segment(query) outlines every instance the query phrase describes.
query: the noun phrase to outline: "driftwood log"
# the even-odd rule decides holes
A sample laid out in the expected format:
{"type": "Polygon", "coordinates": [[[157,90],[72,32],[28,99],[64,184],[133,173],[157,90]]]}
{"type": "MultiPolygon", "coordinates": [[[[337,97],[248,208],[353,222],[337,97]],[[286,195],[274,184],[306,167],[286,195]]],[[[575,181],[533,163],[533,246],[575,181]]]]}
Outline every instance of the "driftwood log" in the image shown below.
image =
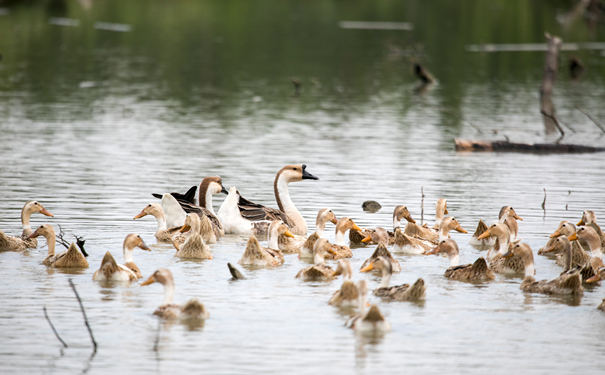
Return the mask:
{"type": "Polygon", "coordinates": [[[523,143],[515,143],[507,141],[491,141],[473,140],[455,139],[456,151],[505,152],[518,152],[541,153],[584,153],[605,152],[605,147],[595,147],[571,144],[560,144],[546,143],[542,144],[538,143],[533,144],[523,143]]]}

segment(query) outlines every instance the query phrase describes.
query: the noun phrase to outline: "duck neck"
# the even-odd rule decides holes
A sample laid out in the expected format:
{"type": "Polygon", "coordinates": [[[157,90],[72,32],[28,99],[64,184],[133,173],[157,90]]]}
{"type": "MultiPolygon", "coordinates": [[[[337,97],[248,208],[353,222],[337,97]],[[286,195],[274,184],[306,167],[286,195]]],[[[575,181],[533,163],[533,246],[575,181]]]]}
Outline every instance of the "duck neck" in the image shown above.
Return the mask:
{"type": "Polygon", "coordinates": [[[56,238],[55,237],[54,232],[53,234],[49,234],[44,236],[46,238],[48,247],[48,256],[52,256],[55,255],[56,238]]]}
{"type": "Polygon", "coordinates": [[[22,224],[23,234],[27,234],[25,233],[28,232],[27,235],[31,234],[32,232],[31,228],[30,223],[31,212],[28,210],[22,210],[21,215],[21,220],[22,224]]]}
{"type": "Polygon", "coordinates": [[[504,255],[508,250],[510,242],[510,237],[508,236],[501,236],[499,237],[498,238],[499,245],[499,249],[498,253],[501,255],[504,255]]]}
{"type": "Polygon", "coordinates": [[[533,278],[535,274],[535,269],[533,261],[528,261],[530,262],[526,262],[525,267],[525,273],[524,277],[526,278],[531,277],[533,278]]]}
{"type": "Polygon", "coordinates": [[[321,253],[316,252],[314,255],[314,264],[317,265],[324,263],[325,261],[323,254],[321,253]]]}
{"type": "Polygon", "coordinates": [[[600,241],[600,239],[596,237],[592,238],[591,237],[588,241],[584,241],[587,243],[590,250],[591,256],[592,257],[602,258],[602,251],[600,241]]]}
{"type": "Polygon", "coordinates": [[[390,279],[392,275],[386,269],[382,271],[382,277],[381,282],[379,286],[379,288],[387,288],[389,285],[390,279]]]}
{"type": "Polygon", "coordinates": [[[342,231],[337,229],[335,235],[335,244],[338,245],[342,246],[346,246],[345,237],[345,232],[347,231],[342,231]]]}
{"type": "Polygon", "coordinates": [[[126,263],[130,262],[134,262],[133,255],[133,250],[135,250],[131,247],[126,245],[124,245],[123,250],[124,262],[126,263]]]}
{"type": "Polygon", "coordinates": [[[157,228],[157,232],[163,231],[167,230],[167,226],[165,216],[163,212],[163,211],[159,212],[156,212],[152,215],[156,218],[158,226],[157,228]]]}
{"type": "Polygon", "coordinates": [[[450,267],[457,266],[459,265],[459,254],[455,254],[450,256],[449,255],[450,267]]]}
{"type": "Polygon", "coordinates": [[[449,234],[450,230],[446,225],[440,225],[439,232],[439,241],[441,241],[449,238],[449,234]]]}
{"type": "Polygon", "coordinates": [[[269,232],[268,239],[268,243],[267,247],[270,249],[277,250],[279,249],[278,240],[279,236],[277,232],[274,230],[273,230],[269,232]]]}
{"type": "Polygon", "coordinates": [[[359,312],[362,316],[363,315],[366,309],[366,301],[367,301],[365,293],[360,292],[359,295],[359,312]]]}
{"type": "Polygon", "coordinates": [[[398,219],[396,215],[394,215],[393,218],[393,230],[395,230],[397,228],[401,228],[401,219],[398,219]]]}
{"type": "Polygon", "coordinates": [[[325,236],[325,227],[327,223],[325,220],[318,220],[316,223],[316,231],[317,235],[321,238],[324,238],[325,236]]]}
{"type": "Polygon", "coordinates": [[[293,221],[294,225],[293,227],[297,229],[295,234],[306,234],[307,230],[307,225],[304,219],[293,203],[290,197],[288,187],[289,180],[283,175],[280,172],[276,177],[274,183],[274,193],[279,209],[283,212],[293,221]]]}
{"type": "Polygon", "coordinates": [[[174,282],[170,281],[171,282],[167,282],[164,286],[164,296],[165,296],[163,304],[167,305],[172,304],[175,290],[174,282]]]}

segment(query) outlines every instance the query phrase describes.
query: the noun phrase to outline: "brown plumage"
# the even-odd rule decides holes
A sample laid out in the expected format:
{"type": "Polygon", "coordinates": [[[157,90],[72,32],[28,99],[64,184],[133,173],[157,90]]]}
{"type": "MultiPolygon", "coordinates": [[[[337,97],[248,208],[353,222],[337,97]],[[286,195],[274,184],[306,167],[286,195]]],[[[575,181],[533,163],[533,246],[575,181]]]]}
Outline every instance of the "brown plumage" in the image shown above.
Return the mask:
{"type": "Polygon", "coordinates": [[[314,265],[304,268],[297,273],[296,278],[301,278],[306,281],[315,281],[330,280],[334,278],[334,270],[324,262],[326,253],[332,252],[331,245],[327,239],[321,238],[314,244],[314,265]]]}
{"type": "Polygon", "coordinates": [[[33,232],[30,227],[30,216],[35,213],[40,213],[46,216],[54,217],[50,212],[48,212],[38,201],[27,201],[24,205],[21,212],[21,221],[23,230],[21,236],[11,236],[7,235],[0,229],[0,252],[7,251],[21,251],[30,248],[36,248],[38,244],[37,239],[30,236],[33,232]]]}
{"type": "Polygon", "coordinates": [[[409,254],[421,254],[431,249],[433,247],[427,242],[414,237],[409,236],[403,233],[399,227],[395,229],[394,239],[393,252],[409,254]]]}
{"type": "Polygon", "coordinates": [[[435,243],[439,240],[439,236],[437,232],[429,228],[417,225],[416,223],[409,222],[405,228],[404,234],[405,234],[411,237],[415,237],[435,243]]]}
{"type": "Polygon", "coordinates": [[[119,265],[108,250],[103,258],[99,270],[95,271],[93,275],[93,280],[98,281],[106,281],[110,280],[117,281],[133,281],[138,279],[138,276],[136,275],[129,269],[119,265]]]}
{"type": "Polygon", "coordinates": [[[368,272],[374,269],[380,270],[382,274],[382,278],[380,286],[372,292],[375,295],[384,298],[401,301],[416,301],[424,298],[425,296],[426,287],[423,279],[419,278],[410,288],[410,284],[404,284],[396,286],[389,286],[389,282],[393,272],[392,266],[390,261],[384,257],[380,256],[365,267],[361,269],[361,272],[368,272]]]}
{"type": "Polygon", "coordinates": [[[577,225],[582,226],[586,225],[591,227],[594,229],[600,240],[600,244],[601,248],[605,248],[605,235],[596,221],[596,214],[590,210],[584,211],[581,219],[577,225]]]}
{"type": "Polygon", "coordinates": [[[261,246],[255,236],[251,235],[247,243],[245,251],[238,263],[244,265],[267,266],[277,266],[283,264],[284,258],[280,250],[272,249],[261,246]]]}
{"type": "Polygon", "coordinates": [[[56,268],[88,268],[89,264],[84,256],[75,243],[72,243],[67,251],[57,255],[54,261],[48,261],[52,264],[49,265],[56,268]]]}
{"type": "Polygon", "coordinates": [[[184,225],[181,229],[181,232],[191,231],[190,235],[182,245],[177,245],[179,243],[173,242],[177,251],[175,257],[190,259],[212,259],[212,255],[208,246],[204,242],[199,233],[201,224],[199,216],[195,214],[188,214],[184,225]]]}
{"type": "Polygon", "coordinates": [[[452,239],[447,239],[439,242],[438,246],[432,250],[427,254],[431,254],[439,252],[445,253],[448,257],[450,261],[450,267],[445,271],[444,276],[448,278],[460,281],[476,282],[491,281],[495,279],[495,276],[488,266],[484,258],[479,258],[472,264],[458,265],[459,259],[459,249],[457,243],[452,239]]]}
{"type": "Polygon", "coordinates": [[[352,267],[349,261],[345,259],[339,259],[336,271],[334,271],[333,276],[343,274],[343,283],[340,289],[333,294],[329,301],[329,304],[335,306],[354,306],[357,304],[358,294],[357,286],[352,281],[352,267]]]}
{"type": "Polygon", "coordinates": [[[361,269],[365,268],[372,262],[382,256],[390,262],[392,267],[393,272],[401,272],[401,267],[399,263],[393,256],[383,243],[380,243],[375,250],[371,256],[362,264],[361,269]]]}
{"type": "MultiPolygon", "coordinates": [[[[178,234],[181,227],[166,228],[166,222],[165,215],[161,205],[157,203],[151,203],[146,206],[141,212],[134,217],[135,220],[143,217],[148,215],[152,215],[156,218],[158,225],[155,236],[158,241],[162,241],[171,242],[174,235],[178,234]]],[[[185,238],[183,238],[183,243],[185,238]]]]}

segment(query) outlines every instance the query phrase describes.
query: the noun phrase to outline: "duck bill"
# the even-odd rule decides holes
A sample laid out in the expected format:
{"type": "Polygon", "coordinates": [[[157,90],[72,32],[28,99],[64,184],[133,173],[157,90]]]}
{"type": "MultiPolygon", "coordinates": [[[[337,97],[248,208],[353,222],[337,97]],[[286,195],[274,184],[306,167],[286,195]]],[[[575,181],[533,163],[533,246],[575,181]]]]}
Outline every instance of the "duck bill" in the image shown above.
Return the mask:
{"type": "Polygon", "coordinates": [[[371,235],[368,235],[368,236],[361,240],[361,242],[366,243],[368,243],[372,241],[371,235]]]}
{"type": "Polygon", "coordinates": [[[151,248],[147,246],[143,241],[138,247],[143,250],[150,251],[151,251],[151,248]]]}
{"type": "Polygon", "coordinates": [[[407,221],[412,223],[416,223],[416,221],[412,218],[411,214],[409,214],[403,217],[407,220],[407,221]]]}
{"type": "Polygon", "coordinates": [[[288,230],[287,230],[282,234],[287,237],[294,238],[294,235],[288,230]]]}
{"type": "Polygon", "coordinates": [[[190,230],[191,230],[191,226],[187,224],[185,224],[180,230],[180,232],[186,232],[190,230]]]}
{"type": "Polygon", "coordinates": [[[155,282],[156,281],[152,278],[154,277],[149,277],[147,280],[142,283],[141,282],[141,286],[144,286],[149,285],[155,282]]]}
{"type": "Polygon", "coordinates": [[[361,269],[360,272],[368,272],[372,270],[374,270],[373,262],[370,262],[367,266],[361,269]]]}
{"type": "Polygon", "coordinates": [[[328,250],[328,253],[330,253],[334,255],[338,255],[338,254],[334,249],[330,247],[328,250]]]}
{"type": "Polygon", "coordinates": [[[330,221],[334,224],[336,225],[338,222],[337,218],[334,216],[330,221]]]}
{"type": "Polygon", "coordinates": [[[447,207],[445,207],[444,214],[449,214],[449,210],[448,212],[447,207]]]}
{"type": "Polygon", "coordinates": [[[223,186],[221,184],[221,189],[220,193],[222,193],[226,195],[230,194],[229,193],[227,189],[223,186]]]}
{"type": "Polygon", "coordinates": [[[53,217],[54,217],[54,215],[44,208],[41,208],[43,209],[39,212],[46,216],[53,217]]]}
{"type": "Polygon", "coordinates": [[[601,279],[599,274],[597,274],[592,277],[589,278],[585,281],[588,283],[594,283],[600,281],[601,279]]]}
{"type": "Polygon", "coordinates": [[[477,238],[479,239],[483,239],[487,238],[492,235],[491,234],[489,230],[490,229],[488,229],[479,236],[477,238]]]}
{"type": "Polygon", "coordinates": [[[520,217],[515,213],[514,213],[512,217],[516,219],[517,220],[522,221],[524,220],[520,217]]]}
{"type": "Polygon", "coordinates": [[[468,231],[463,228],[459,225],[454,229],[458,232],[463,233],[468,233],[468,231]]]}
{"type": "Polygon", "coordinates": [[[503,253],[502,258],[509,258],[513,256],[514,254],[513,255],[512,251],[508,250],[510,251],[507,251],[504,255],[503,253]]]}
{"type": "Polygon", "coordinates": [[[549,236],[551,238],[559,237],[561,234],[558,230],[556,231],[549,236]]]}
{"type": "Polygon", "coordinates": [[[147,215],[147,214],[144,210],[142,211],[133,218],[133,220],[135,220],[143,217],[147,215]]]}
{"type": "Polygon", "coordinates": [[[28,239],[31,239],[39,236],[38,230],[34,231],[30,236],[29,234],[28,239]]]}
{"type": "Polygon", "coordinates": [[[430,250],[426,252],[425,251],[425,255],[431,255],[436,254],[440,251],[439,250],[437,246],[435,247],[430,250]]]}
{"type": "Polygon", "coordinates": [[[353,224],[352,230],[353,229],[359,231],[363,231],[361,228],[354,223],[353,224]]]}
{"type": "Polygon", "coordinates": [[[305,179],[319,180],[319,178],[306,171],[305,166],[303,166],[303,172],[302,177],[303,181],[305,179]]]}
{"type": "Polygon", "coordinates": [[[554,245],[552,246],[550,246],[544,249],[543,248],[543,253],[546,253],[551,252],[555,249],[554,245]]]}
{"type": "Polygon", "coordinates": [[[571,241],[577,240],[578,238],[576,233],[574,233],[567,238],[571,241]]]}
{"type": "Polygon", "coordinates": [[[586,224],[584,222],[582,218],[576,225],[578,226],[582,226],[586,224]]]}

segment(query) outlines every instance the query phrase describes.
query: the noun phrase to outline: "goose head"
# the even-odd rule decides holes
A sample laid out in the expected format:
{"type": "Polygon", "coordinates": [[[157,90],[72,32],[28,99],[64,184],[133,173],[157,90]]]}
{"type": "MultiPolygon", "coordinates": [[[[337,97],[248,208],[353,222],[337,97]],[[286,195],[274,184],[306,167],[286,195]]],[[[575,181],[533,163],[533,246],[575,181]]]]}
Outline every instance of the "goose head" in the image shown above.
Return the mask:
{"type": "Polygon", "coordinates": [[[585,210],[587,211],[584,211],[581,219],[578,223],[577,225],[580,226],[585,225],[589,225],[593,223],[596,223],[596,216],[595,212],[590,210],[585,210]]]}
{"type": "Polygon", "coordinates": [[[25,216],[29,216],[34,213],[40,213],[46,216],[53,217],[55,216],[52,214],[42,206],[39,202],[35,201],[29,201],[24,204],[22,211],[22,218],[25,216]]]}
{"type": "Polygon", "coordinates": [[[555,232],[550,235],[550,238],[558,237],[564,235],[562,236],[568,237],[575,233],[576,231],[576,226],[568,221],[561,221],[558,228],[555,232]]]}
{"type": "Polygon", "coordinates": [[[229,193],[223,185],[222,180],[220,176],[212,176],[208,177],[205,177],[200,184],[199,189],[199,201],[203,200],[202,194],[203,196],[207,192],[214,194],[222,193],[227,195],[229,193]]]}
{"type": "Polygon", "coordinates": [[[350,262],[346,259],[339,259],[337,267],[332,276],[337,276],[342,274],[344,279],[347,280],[351,280],[353,273],[352,267],[350,262]]]}
{"type": "Polygon", "coordinates": [[[143,250],[150,251],[152,249],[148,247],[140,236],[140,235],[139,235],[135,233],[127,235],[123,243],[123,248],[126,250],[132,250],[136,247],[137,247],[143,250]]]}
{"type": "Polygon", "coordinates": [[[382,244],[387,247],[389,241],[389,237],[388,233],[384,228],[378,227],[374,229],[373,229],[368,236],[363,239],[362,242],[367,243],[371,241],[372,241],[378,244],[382,244]]]}
{"type": "Polygon", "coordinates": [[[55,237],[55,232],[53,226],[49,224],[43,224],[35,230],[32,234],[27,237],[30,238],[34,238],[39,236],[43,236],[44,237],[48,240],[52,238],[53,240],[55,237]]]}
{"type": "Polygon", "coordinates": [[[301,181],[306,179],[319,180],[319,178],[306,171],[306,164],[300,164],[298,165],[288,165],[284,167],[277,173],[276,180],[284,179],[288,182],[296,182],[301,181]]]}
{"type": "Polygon", "coordinates": [[[147,215],[151,215],[157,218],[160,217],[164,217],[163,209],[159,203],[151,203],[146,206],[140,213],[136,215],[133,219],[138,219],[143,217],[147,215]]]}

